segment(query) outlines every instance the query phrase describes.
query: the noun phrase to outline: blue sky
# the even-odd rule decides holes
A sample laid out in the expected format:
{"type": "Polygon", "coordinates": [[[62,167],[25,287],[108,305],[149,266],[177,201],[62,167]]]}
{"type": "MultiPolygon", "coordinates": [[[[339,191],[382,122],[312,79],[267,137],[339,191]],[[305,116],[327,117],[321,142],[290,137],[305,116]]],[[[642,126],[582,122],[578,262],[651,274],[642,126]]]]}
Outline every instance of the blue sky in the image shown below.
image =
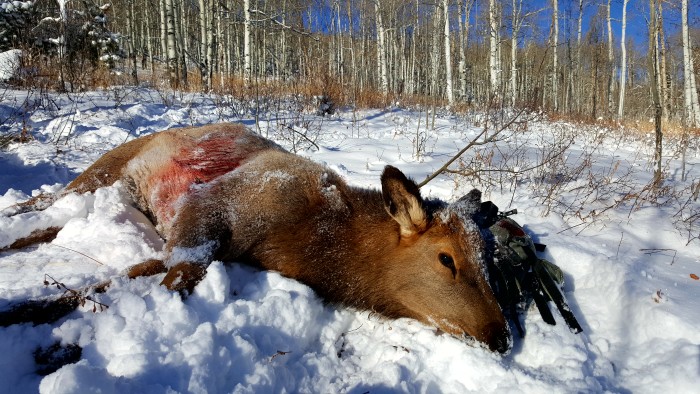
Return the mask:
{"type": "MultiPolygon", "coordinates": [[[[647,47],[647,25],[649,0],[629,0],[627,7],[627,37],[635,42],[641,49],[647,47]]],[[[544,9],[535,19],[539,30],[537,39],[546,41],[551,21],[551,0],[523,0],[524,8],[531,10],[544,9]]],[[[312,29],[318,31],[328,31],[330,27],[330,20],[333,14],[328,5],[332,3],[327,0],[314,0],[312,3],[316,8],[312,15],[314,27],[312,29]]],[[[664,3],[664,19],[667,38],[680,31],[680,0],[670,0],[670,3],[664,3]]],[[[601,9],[605,12],[608,0],[584,0],[584,11],[583,32],[584,36],[589,28],[594,15],[601,9]]],[[[563,38],[565,34],[565,17],[568,9],[572,10],[573,23],[575,24],[578,13],[578,0],[559,0],[560,24],[560,33],[563,38]]],[[[621,35],[622,0],[612,0],[613,35],[616,43],[618,43],[621,35]]],[[[689,10],[691,26],[700,29],[700,0],[689,0],[689,10]]],[[[477,0],[471,15],[473,20],[476,14],[483,14],[484,8],[488,6],[488,0],[477,0]]],[[[505,8],[504,23],[508,23],[510,0],[500,0],[505,8]]],[[[346,7],[341,8],[341,23],[346,24],[346,7]]],[[[305,14],[304,23],[308,26],[309,22],[308,18],[309,14],[305,14]]]]}
{"type": "MultiPolygon", "coordinates": [[[[649,0],[629,0],[627,7],[627,37],[639,45],[646,47],[648,39],[647,22],[649,14],[649,0]]],[[[671,0],[670,3],[664,3],[664,23],[667,36],[671,36],[680,30],[680,0],[671,0]]],[[[584,17],[583,28],[584,34],[588,30],[591,20],[601,6],[604,10],[607,6],[607,0],[584,0],[584,17]]],[[[623,0],[612,0],[611,8],[613,34],[615,41],[619,42],[621,31],[622,9],[623,0]]],[[[700,0],[689,0],[689,18],[691,25],[696,28],[700,28],[700,0]]],[[[525,0],[534,8],[547,8],[545,19],[550,17],[551,0],[525,0]]],[[[564,13],[567,7],[573,7],[574,17],[578,14],[578,0],[559,0],[560,13],[564,13]]]]}

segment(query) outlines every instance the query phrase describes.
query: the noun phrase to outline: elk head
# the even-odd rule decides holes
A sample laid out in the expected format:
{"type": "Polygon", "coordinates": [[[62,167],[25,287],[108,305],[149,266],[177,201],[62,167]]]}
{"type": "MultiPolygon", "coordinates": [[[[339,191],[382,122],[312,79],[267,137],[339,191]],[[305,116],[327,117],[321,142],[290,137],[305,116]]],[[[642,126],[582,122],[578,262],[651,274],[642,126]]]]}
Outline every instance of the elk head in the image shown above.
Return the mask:
{"type": "Polygon", "coordinates": [[[484,244],[480,231],[471,217],[480,207],[481,192],[474,190],[453,204],[447,205],[443,203],[423,200],[415,183],[394,167],[387,166],[382,176],[382,192],[387,213],[400,225],[400,236],[394,258],[387,271],[390,295],[397,299],[403,309],[401,313],[461,338],[471,337],[488,346],[492,351],[505,352],[510,348],[511,336],[508,324],[489,284],[487,268],[483,258],[484,244]]]}

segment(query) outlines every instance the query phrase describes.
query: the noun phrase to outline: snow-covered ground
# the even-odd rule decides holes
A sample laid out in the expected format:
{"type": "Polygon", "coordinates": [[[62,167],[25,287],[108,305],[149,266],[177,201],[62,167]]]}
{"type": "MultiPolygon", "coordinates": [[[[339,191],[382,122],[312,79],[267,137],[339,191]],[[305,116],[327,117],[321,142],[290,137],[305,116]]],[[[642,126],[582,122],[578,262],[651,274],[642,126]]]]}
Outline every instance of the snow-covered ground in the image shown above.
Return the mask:
{"type": "MultiPolygon", "coordinates": [[[[45,273],[73,289],[111,278],[113,285],[99,299],[110,308],[93,314],[91,303],[53,325],[0,327],[0,392],[150,392],[349,392],[353,393],[410,392],[578,392],[697,392],[700,379],[700,286],[700,242],[673,224],[680,203],[635,205],[648,195],[643,192],[607,210],[629,189],[641,189],[650,181],[650,138],[631,138],[620,132],[532,120],[525,131],[507,137],[496,152],[482,147],[478,162],[487,169],[504,163],[521,169],[575,136],[560,160],[504,182],[498,173],[483,173],[480,185],[441,175],[422,189],[424,195],[452,201],[474,186],[486,188],[487,196],[503,209],[519,208],[516,218],[540,242],[549,245],[544,256],[565,270],[567,300],[585,331],[574,336],[557,313],[558,325],[549,327],[533,309],[524,316],[525,339],[516,338],[512,352],[503,356],[469,345],[410,320],[387,321],[370,314],[326,306],[308,287],[271,272],[260,272],[235,264],[213,263],[192,296],[186,300],[158,285],[159,278],[126,279],[119,275],[125,267],[159,256],[163,243],[145,217],[132,208],[119,184],[88,195],[67,195],[45,211],[6,216],[12,205],[42,191],[57,191],[109,149],[136,137],[171,127],[238,120],[305,156],[329,166],[355,185],[378,188],[380,171],[388,163],[421,181],[483,129],[484,116],[437,116],[434,129],[425,134],[425,112],[396,109],[346,112],[327,118],[282,111],[258,113],[257,123],[244,104],[218,98],[123,89],[66,96],[4,91],[0,105],[0,133],[18,133],[25,124],[35,141],[12,144],[0,154],[0,210],[10,206],[0,218],[0,246],[47,224],[65,225],[54,242],[0,254],[0,310],[12,302],[60,293],[54,286],[43,286],[45,273]],[[33,353],[58,341],[83,347],[81,360],[46,376],[37,376],[33,353]],[[279,124],[288,124],[315,140],[318,148],[279,124]],[[423,141],[420,157],[416,157],[416,141],[423,141]]],[[[667,202],[700,178],[700,156],[693,144],[686,169],[689,181],[681,181],[679,160],[667,160],[668,192],[660,198],[667,202]]],[[[698,202],[690,200],[685,212],[698,211],[698,202]]],[[[476,156],[469,151],[465,163],[476,156]]]]}

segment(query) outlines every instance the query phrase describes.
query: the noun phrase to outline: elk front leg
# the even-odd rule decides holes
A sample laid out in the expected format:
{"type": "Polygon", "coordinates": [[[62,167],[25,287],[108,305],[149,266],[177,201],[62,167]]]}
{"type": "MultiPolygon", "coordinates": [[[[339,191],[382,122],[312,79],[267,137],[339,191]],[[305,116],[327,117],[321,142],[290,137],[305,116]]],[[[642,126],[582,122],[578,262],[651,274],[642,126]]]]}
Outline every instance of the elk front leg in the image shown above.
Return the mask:
{"type": "Polygon", "coordinates": [[[215,209],[199,201],[190,202],[183,207],[173,223],[165,248],[166,254],[165,265],[167,269],[167,273],[161,283],[171,290],[176,290],[184,297],[192,293],[193,289],[204,277],[208,266],[229,244],[230,234],[223,215],[219,214],[215,209]]]}
{"type": "Polygon", "coordinates": [[[144,276],[151,276],[167,272],[167,268],[162,260],[154,259],[150,259],[146,261],[132,266],[127,269],[127,278],[132,279],[144,276]]]}
{"type": "Polygon", "coordinates": [[[169,268],[165,264],[162,260],[152,259],[130,267],[127,271],[127,276],[131,279],[144,276],[151,276],[168,272],[160,284],[165,285],[168,289],[178,291],[184,296],[191,292],[196,285],[204,276],[207,267],[200,264],[194,264],[185,262],[181,262],[169,268]]]}
{"type": "Polygon", "coordinates": [[[188,262],[180,262],[169,269],[161,284],[167,287],[168,289],[177,291],[184,297],[185,297],[193,292],[194,288],[204,277],[206,273],[206,266],[200,264],[188,262]]]}

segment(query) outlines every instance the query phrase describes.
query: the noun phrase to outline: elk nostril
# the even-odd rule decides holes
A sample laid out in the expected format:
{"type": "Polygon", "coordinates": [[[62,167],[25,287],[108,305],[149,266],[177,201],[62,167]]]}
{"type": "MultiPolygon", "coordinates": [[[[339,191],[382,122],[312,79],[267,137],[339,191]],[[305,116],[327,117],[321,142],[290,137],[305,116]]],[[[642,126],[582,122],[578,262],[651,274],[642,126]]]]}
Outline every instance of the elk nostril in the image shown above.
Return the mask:
{"type": "Polygon", "coordinates": [[[500,353],[505,353],[510,349],[512,342],[511,338],[511,334],[507,327],[502,324],[496,323],[490,323],[486,326],[485,331],[487,335],[487,344],[491,351],[496,351],[500,353]]]}
{"type": "Polygon", "coordinates": [[[496,339],[495,348],[491,349],[494,350],[500,353],[505,353],[509,351],[511,346],[511,340],[510,335],[506,336],[502,336],[496,339]]]}

